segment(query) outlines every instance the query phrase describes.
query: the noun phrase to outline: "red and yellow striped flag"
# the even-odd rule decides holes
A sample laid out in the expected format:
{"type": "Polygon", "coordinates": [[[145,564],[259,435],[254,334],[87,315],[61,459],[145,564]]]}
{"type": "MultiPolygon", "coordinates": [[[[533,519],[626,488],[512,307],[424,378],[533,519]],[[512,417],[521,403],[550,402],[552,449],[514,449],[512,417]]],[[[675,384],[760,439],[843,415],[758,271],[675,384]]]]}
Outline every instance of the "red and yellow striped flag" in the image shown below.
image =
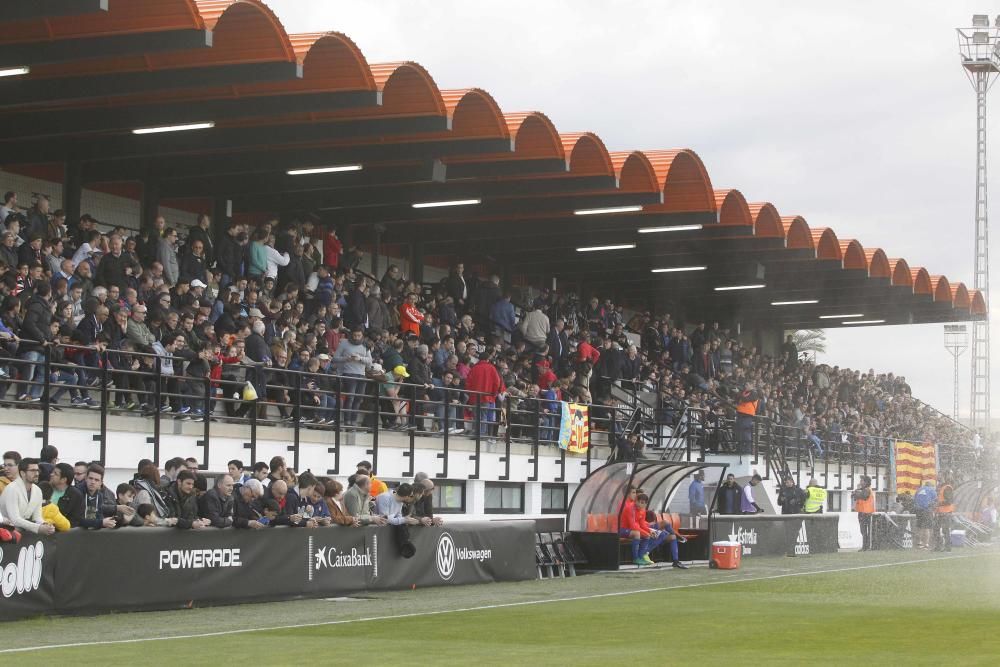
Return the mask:
{"type": "Polygon", "coordinates": [[[896,493],[907,493],[915,494],[925,480],[936,480],[936,455],[935,444],[920,444],[897,441],[895,453],[896,479],[896,493]]]}

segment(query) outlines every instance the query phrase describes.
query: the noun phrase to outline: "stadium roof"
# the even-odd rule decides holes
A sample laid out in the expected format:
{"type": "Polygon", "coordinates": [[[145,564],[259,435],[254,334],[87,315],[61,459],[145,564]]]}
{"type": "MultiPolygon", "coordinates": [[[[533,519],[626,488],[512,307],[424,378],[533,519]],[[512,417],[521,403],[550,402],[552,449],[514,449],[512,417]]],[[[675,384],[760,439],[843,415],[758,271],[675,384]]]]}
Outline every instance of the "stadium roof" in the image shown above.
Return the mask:
{"type": "Polygon", "coordinates": [[[700,158],[691,149],[609,151],[597,134],[561,132],[542,112],[506,112],[482,89],[441,90],[427,71],[415,62],[369,63],[348,36],[334,32],[289,35],[273,12],[260,0],[11,0],[0,68],[26,73],[0,78],[0,157],[6,169],[57,169],[77,186],[140,181],[147,201],[232,200],[235,217],[254,221],[267,214],[306,211],[342,226],[358,244],[373,241],[377,223],[388,228],[387,241],[419,247],[418,258],[481,257],[513,276],[550,277],[639,306],[671,304],[692,319],[735,319],[749,326],[798,328],[955,321],[984,318],[987,305],[983,294],[824,228],[812,228],[802,216],[781,214],[773,203],[749,203],[738,190],[716,188],[700,158]],[[134,134],[135,129],[194,124],[211,125],[198,131],[134,134]],[[355,169],[292,175],[289,171],[339,167],[355,169]],[[413,207],[416,203],[465,201],[468,205],[413,207]],[[616,249],[578,251],[606,246],[629,246],[616,249]]]}

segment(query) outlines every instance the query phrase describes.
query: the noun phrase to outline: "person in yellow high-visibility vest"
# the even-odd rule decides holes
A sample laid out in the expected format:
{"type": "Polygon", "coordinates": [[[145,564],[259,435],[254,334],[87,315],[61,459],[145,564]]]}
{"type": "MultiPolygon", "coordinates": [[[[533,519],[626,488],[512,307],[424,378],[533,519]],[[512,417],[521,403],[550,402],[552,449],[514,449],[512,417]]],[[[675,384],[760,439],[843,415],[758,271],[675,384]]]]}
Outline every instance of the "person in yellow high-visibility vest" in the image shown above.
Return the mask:
{"type": "Polygon", "coordinates": [[[806,499],[803,509],[805,513],[810,514],[816,513],[817,514],[822,513],[827,497],[827,491],[819,485],[815,478],[811,478],[806,491],[806,499]]]}

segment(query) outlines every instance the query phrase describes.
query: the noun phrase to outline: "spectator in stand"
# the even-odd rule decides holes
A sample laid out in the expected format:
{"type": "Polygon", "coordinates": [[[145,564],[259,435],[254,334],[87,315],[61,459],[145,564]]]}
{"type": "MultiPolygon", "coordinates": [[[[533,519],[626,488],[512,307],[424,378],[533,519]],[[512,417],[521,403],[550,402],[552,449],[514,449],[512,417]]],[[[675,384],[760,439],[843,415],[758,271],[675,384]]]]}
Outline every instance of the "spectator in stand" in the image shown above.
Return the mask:
{"type": "Polygon", "coordinates": [[[354,474],[352,486],[344,493],[344,509],[346,514],[354,519],[358,525],[385,525],[387,522],[385,518],[377,515],[373,516],[371,512],[370,496],[371,480],[366,474],[354,474]]]}
{"type": "Polygon", "coordinates": [[[204,520],[199,517],[198,500],[195,490],[196,474],[186,469],[178,471],[176,479],[165,489],[164,499],[169,511],[169,516],[177,519],[176,527],[182,529],[200,529],[210,525],[208,520],[204,520]]]}
{"type": "Polygon", "coordinates": [[[234,495],[233,512],[233,527],[244,529],[260,529],[267,526],[259,520],[263,517],[262,503],[264,492],[264,487],[260,480],[252,477],[236,488],[234,495]]]}
{"type": "Polygon", "coordinates": [[[53,489],[52,502],[58,506],[60,512],[70,523],[71,527],[81,527],[85,515],[84,506],[84,496],[73,483],[74,474],[73,467],[66,463],[58,463],[53,469],[49,480],[53,489]]]}
{"type": "Polygon", "coordinates": [[[86,483],[86,491],[84,495],[84,512],[83,519],[80,523],[81,527],[93,529],[110,528],[117,528],[118,524],[115,518],[120,509],[115,496],[104,484],[105,468],[97,463],[92,463],[87,466],[86,483]]]}
{"type": "Polygon", "coordinates": [[[199,513],[202,518],[208,521],[209,525],[219,528],[224,528],[232,526],[234,522],[234,500],[233,495],[234,481],[232,476],[227,473],[216,478],[215,486],[198,499],[199,513]]]}
{"type": "Polygon", "coordinates": [[[433,494],[435,486],[427,473],[419,472],[415,475],[413,484],[415,487],[419,485],[422,489],[422,495],[413,505],[411,515],[417,519],[422,525],[427,526],[435,525],[438,526],[443,525],[443,519],[434,515],[433,508],[433,494]]]}
{"type": "Polygon", "coordinates": [[[410,538],[409,527],[420,525],[419,520],[409,514],[408,506],[414,501],[413,490],[410,484],[404,482],[391,491],[387,491],[377,496],[375,500],[375,513],[385,519],[387,524],[394,527],[394,534],[400,554],[403,558],[410,558],[415,554],[416,550],[410,538]]]}
{"type": "Polygon", "coordinates": [[[58,506],[52,503],[53,487],[49,482],[39,482],[38,488],[41,492],[42,498],[42,517],[44,522],[54,526],[57,532],[65,532],[70,530],[71,526],[70,522],[61,512],[58,506]]]}
{"type": "Polygon", "coordinates": [[[16,192],[10,191],[4,192],[3,202],[0,206],[0,223],[4,223],[8,216],[19,211],[19,208],[17,204],[17,196],[16,192]]]}
{"type": "Polygon", "coordinates": [[[18,465],[23,457],[16,451],[11,450],[3,453],[3,473],[0,477],[0,494],[2,494],[6,487],[11,483],[15,481],[19,478],[18,465]]]}
{"type": "Polygon", "coordinates": [[[333,524],[343,526],[357,527],[361,526],[360,517],[351,516],[347,511],[344,501],[344,490],[343,486],[339,481],[328,479],[323,483],[323,494],[331,520],[333,524]]]}
{"type": "Polygon", "coordinates": [[[372,363],[371,353],[364,343],[364,332],[360,329],[353,329],[349,339],[342,340],[337,349],[333,360],[344,379],[342,383],[344,421],[347,426],[358,426],[361,419],[359,412],[366,388],[363,380],[366,370],[372,363]]]}
{"type": "Polygon", "coordinates": [[[501,398],[506,393],[507,388],[493,363],[494,353],[488,349],[471,369],[465,382],[465,387],[469,394],[469,403],[475,419],[476,406],[480,405],[480,435],[487,435],[492,436],[492,426],[496,421],[496,414],[495,405],[497,398],[501,398]]]}
{"type": "Polygon", "coordinates": [[[42,492],[36,487],[39,471],[38,460],[33,458],[22,458],[18,464],[18,479],[10,483],[0,495],[0,515],[13,528],[43,535],[52,535],[55,531],[55,526],[44,519],[42,513],[42,492]]]}

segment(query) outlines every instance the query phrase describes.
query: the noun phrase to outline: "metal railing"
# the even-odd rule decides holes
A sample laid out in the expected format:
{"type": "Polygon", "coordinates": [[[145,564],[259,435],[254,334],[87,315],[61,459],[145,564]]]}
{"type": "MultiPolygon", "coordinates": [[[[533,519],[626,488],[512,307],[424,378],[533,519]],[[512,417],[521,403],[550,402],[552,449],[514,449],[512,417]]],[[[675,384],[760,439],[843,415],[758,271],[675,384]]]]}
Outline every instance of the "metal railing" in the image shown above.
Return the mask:
{"type": "MultiPolygon", "coordinates": [[[[35,434],[45,446],[50,442],[52,412],[65,410],[98,411],[100,422],[94,439],[100,445],[99,461],[107,460],[108,416],[130,414],[148,417],[153,425],[147,443],[153,445],[153,461],[160,461],[160,438],[164,422],[179,419],[201,422],[204,430],[195,444],[203,449],[203,468],[209,463],[214,424],[240,423],[249,425],[250,440],[243,445],[256,462],[258,429],[264,426],[282,426],[290,431],[292,466],[298,470],[301,435],[305,429],[330,433],[333,464],[326,474],[340,474],[340,452],[346,433],[367,433],[372,437],[367,451],[377,472],[380,441],[389,432],[409,439],[406,453],[411,467],[403,476],[412,476],[417,437],[440,440],[438,478],[448,478],[452,444],[458,438],[474,442],[474,471],[468,479],[479,479],[483,446],[502,447],[504,471],[499,480],[511,479],[511,446],[519,444],[531,447],[529,482],[540,480],[540,452],[558,451],[560,472],[555,481],[566,481],[567,451],[558,448],[562,410],[560,401],[510,394],[494,397],[463,389],[408,384],[372,378],[291,370],[254,362],[211,364],[222,371],[202,377],[177,375],[174,371],[191,358],[74,345],[42,344],[22,339],[20,343],[35,344],[38,351],[0,359],[7,376],[0,378],[0,407],[41,408],[41,429],[35,434]],[[257,400],[244,400],[243,391],[249,381],[258,395],[257,400]],[[67,352],[81,363],[66,361],[67,352]],[[59,401],[68,393],[70,404],[59,401]]],[[[605,405],[589,405],[590,444],[612,444],[629,417],[628,411],[605,405]]],[[[581,463],[589,475],[593,461],[592,446],[581,463]]]]}

